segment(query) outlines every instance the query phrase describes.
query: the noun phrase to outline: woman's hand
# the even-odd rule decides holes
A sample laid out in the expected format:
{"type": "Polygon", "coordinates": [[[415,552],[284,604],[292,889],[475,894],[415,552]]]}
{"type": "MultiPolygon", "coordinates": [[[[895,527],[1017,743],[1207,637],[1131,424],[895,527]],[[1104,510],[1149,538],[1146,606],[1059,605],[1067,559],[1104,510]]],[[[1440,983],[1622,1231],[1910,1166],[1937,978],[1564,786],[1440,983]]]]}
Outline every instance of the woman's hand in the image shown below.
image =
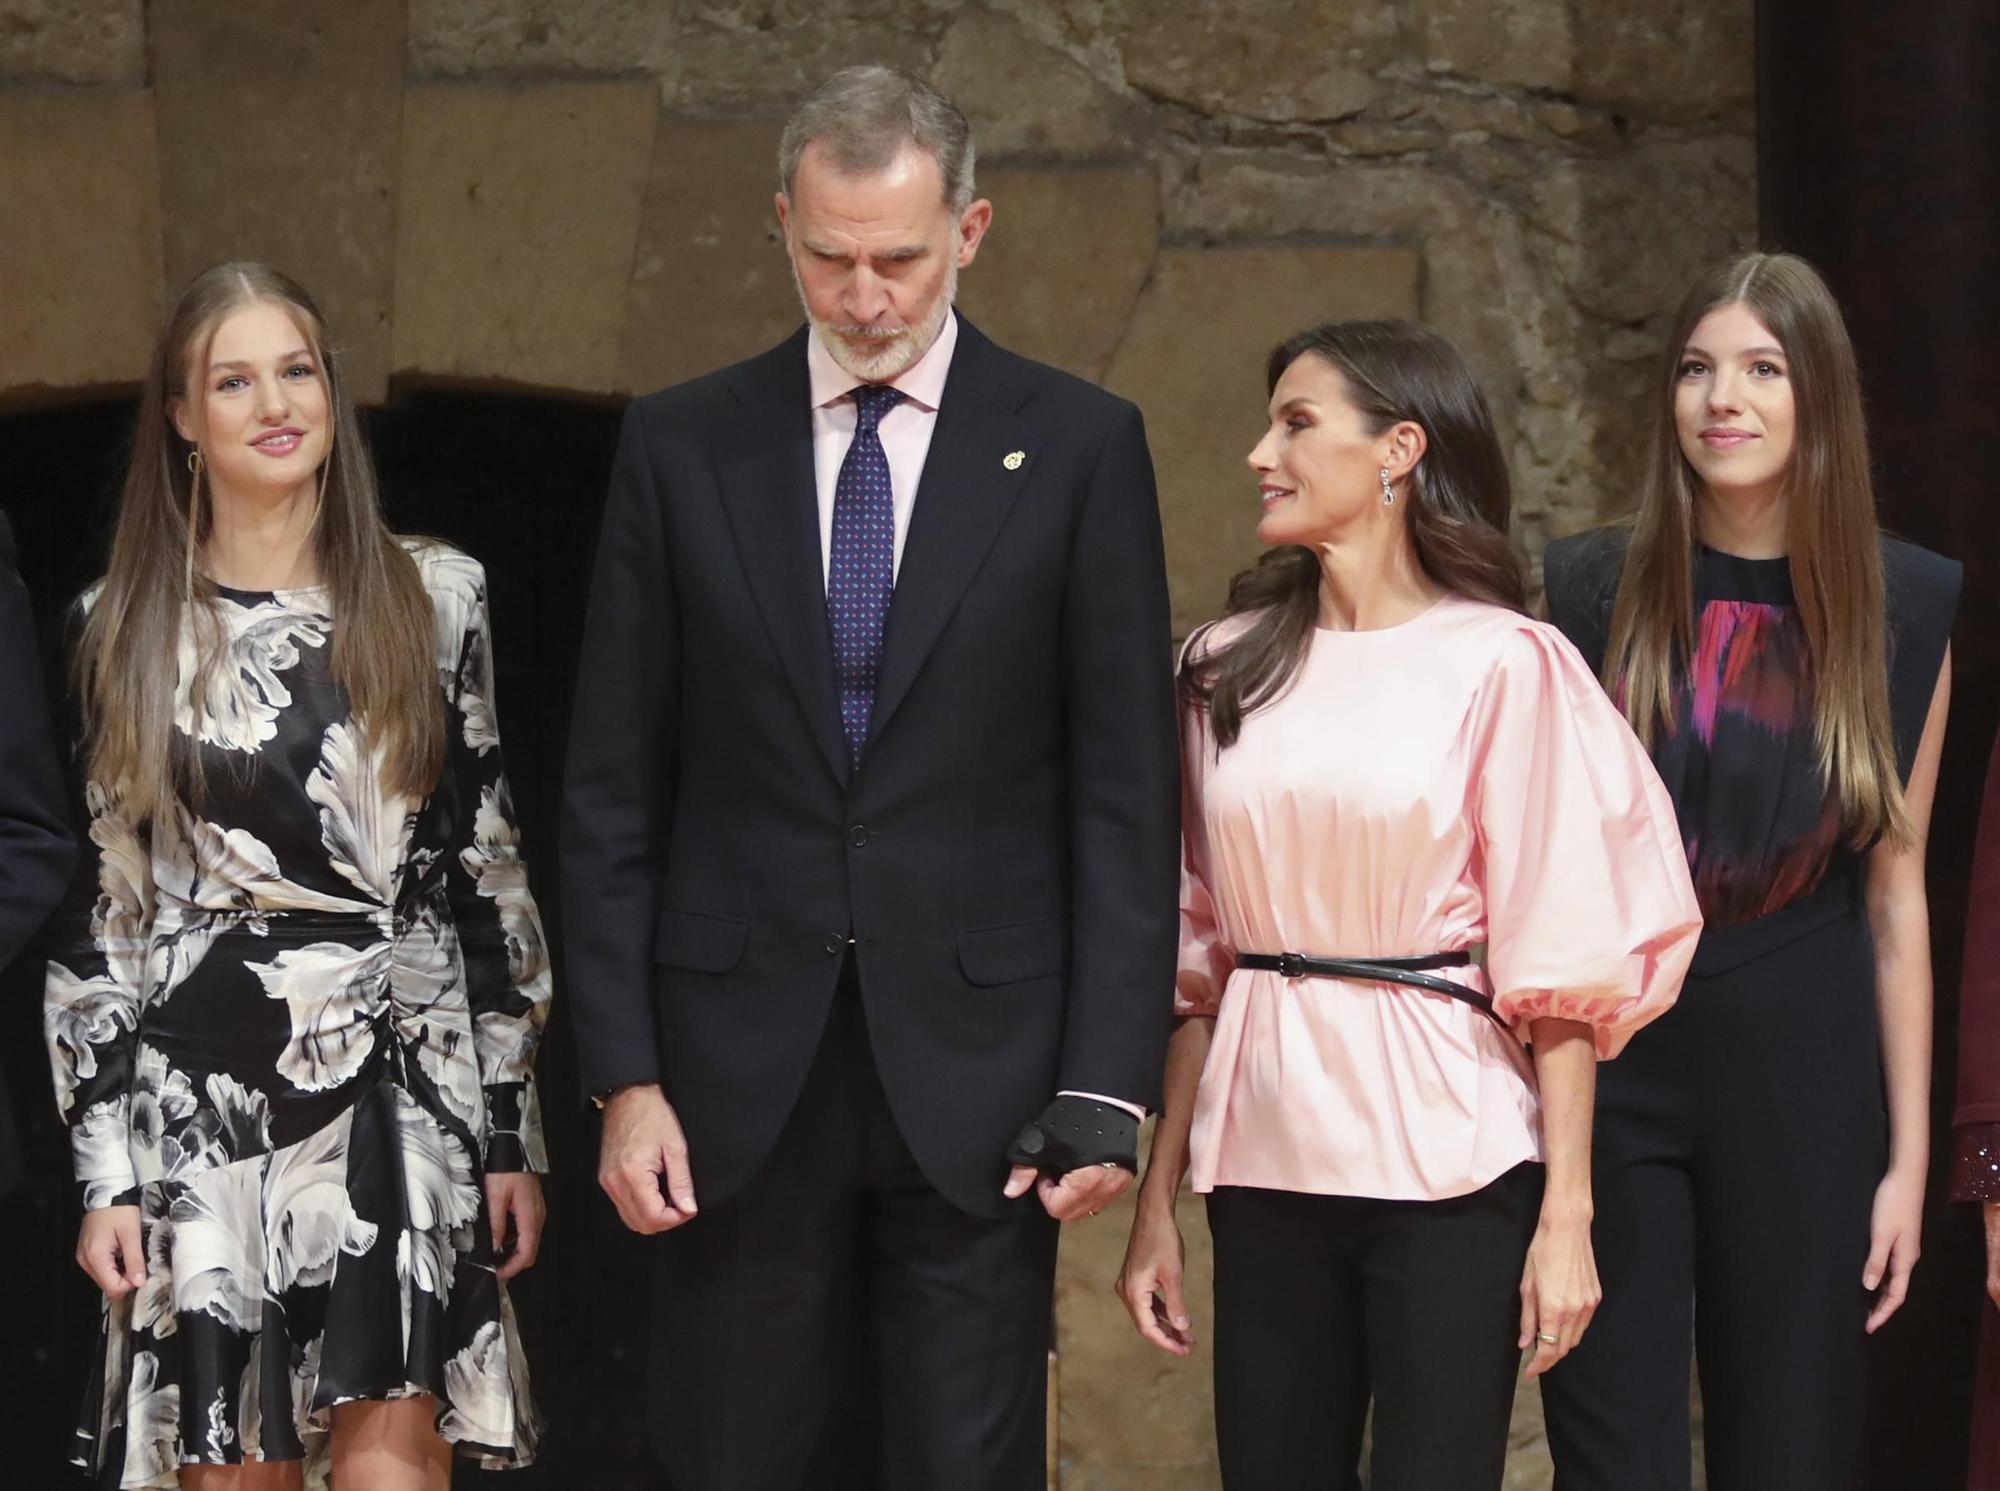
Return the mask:
{"type": "Polygon", "coordinates": [[[1143,1338],[1179,1358],[1189,1356],[1195,1343],[1184,1299],[1184,1243],[1170,1204],[1157,1203],[1142,1192],[1123,1264],[1114,1288],[1143,1338]]]}
{"type": "MultiPolygon", "coordinates": [[[[1871,1248],[1861,1279],[1866,1289],[1881,1290],[1866,1322],[1866,1331],[1874,1333],[1900,1308],[1907,1294],[1909,1278],[1919,1256],[1925,1176],[1921,1166],[1892,1166],[1878,1187],[1873,1204],[1871,1220],[1871,1248]]],[[[1989,1241],[1993,1230],[1989,1221],[1989,1241]]]]}
{"type": "Polygon", "coordinates": [[[1526,1375],[1537,1377],[1562,1360],[1581,1340],[1603,1298],[1590,1233],[1590,1211],[1577,1209],[1554,1211],[1545,1206],[1528,1252],[1521,1288],[1522,1310],[1519,1349],[1535,1348],[1526,1375]]]}
{"type": "Polygon", "coordinates": [[[533,1264],[537,1255],[546,1213],[539,1176],[531,1172],[488,1173],[485,1178],[485,1192],[499,1280],[510,1280],[533,1264]]]}
{"type": "Polygon", "coordinates": [[[135,1205],[117,1205],[88,1211],[83,1215],[75,1257],[78,1264],[110,1301],[119,1301],[144,1284],[147,1274],[141,1241],[140,1208],[135,1205]]]}

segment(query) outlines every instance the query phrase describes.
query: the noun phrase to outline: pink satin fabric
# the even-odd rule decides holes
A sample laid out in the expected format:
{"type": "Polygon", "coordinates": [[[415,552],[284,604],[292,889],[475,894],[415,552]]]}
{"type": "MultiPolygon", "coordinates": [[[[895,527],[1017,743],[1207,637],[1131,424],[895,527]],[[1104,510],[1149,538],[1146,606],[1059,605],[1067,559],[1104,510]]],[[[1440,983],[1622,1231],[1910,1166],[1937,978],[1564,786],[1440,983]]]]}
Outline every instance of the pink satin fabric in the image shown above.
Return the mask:
{"type": "Polygon", "coordinates": [[[1542,1151],[1533,1066],[1520,1041],[1463,1001],[1415,989],[1234,968],[1235,950],[1349,957],[1416,956],[1484,945],[1483,965],[1444,972],[1493,994],[1500,1015],[1522,1038],[1536,1016],[1588,1022],[1605,1058],[1675,1000],[1702,925],[1669,797],[1644,752],[1573,647],[1552,627],[1497,607],[1449,596],[1404,625],[1366,632],[1315,631],[1303,669],[1285,696],[1246,719],[1239,740],[1218,758],[1203,710],[1184,711],[1185,846],[1177,1012],[1216,1018],[1193,1125],[1191,1170],[1196,1191],[1231,1185],[1395,1199],[1437,1199],[1470,1193],[1542,1151]]]}

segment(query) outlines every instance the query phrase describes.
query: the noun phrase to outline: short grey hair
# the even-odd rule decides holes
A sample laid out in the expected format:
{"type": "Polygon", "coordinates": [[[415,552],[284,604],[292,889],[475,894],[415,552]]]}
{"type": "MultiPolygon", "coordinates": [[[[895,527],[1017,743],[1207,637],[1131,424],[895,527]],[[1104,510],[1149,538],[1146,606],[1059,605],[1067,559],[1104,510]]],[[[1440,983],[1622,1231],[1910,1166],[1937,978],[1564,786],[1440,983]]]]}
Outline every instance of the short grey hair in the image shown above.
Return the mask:
{"type": "Polygon", "coordinates": [[[808,144],[821,143],[832,165],[847,174],[868,174],[886,169],[907,144],[933,156],[942,177],[944,200],[954,213],[962,213],[974,198],[975,150],[968,121],[951,101],[917,77],[884,65],[863,65],[844,68],[829,77],[801,102],[783,131],[779,151],[781,188],[791,194],[799,162],[808,144]]]}

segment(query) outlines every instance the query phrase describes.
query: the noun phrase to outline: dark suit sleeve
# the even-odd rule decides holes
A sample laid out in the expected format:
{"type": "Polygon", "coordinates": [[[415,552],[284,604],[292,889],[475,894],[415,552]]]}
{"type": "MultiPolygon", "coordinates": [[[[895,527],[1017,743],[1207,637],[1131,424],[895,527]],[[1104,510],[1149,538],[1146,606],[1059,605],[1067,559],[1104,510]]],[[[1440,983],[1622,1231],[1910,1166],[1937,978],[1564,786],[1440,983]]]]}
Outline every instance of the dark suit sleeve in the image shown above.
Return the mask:
{"type": "Polygon", "coordinates": [[[1151,459],[1138,410],[1123,405],[1109,432],[1081,507],[1072,545],[1063,614],[1064,694],[1070,823],[1071,917],[1069,1001],[1059,1068],[1058,1090],[1093,1093],[1156,1108],[1171,1017],[1176,960],[1179,829],[1178,745],[1172,687],[1170,622],[1161,528],[1151,459]]]}
{"type": "Polygon", "coordinates": [[[63,783],[49,722],[29,597],[15,570],[13,538],[4,518],[0,516],[0,968],[15,959],[62,896],[74,858],[74,842],[68,821],[63,783]]]}
{"type": "Polygon", "coordinates": [[[635,403],[625,415],[599,543],[582,646],[566,760],[561,833],[562,896],[567,997],[575,1025],[583,1091],[594,1094],[625,1083],[659,1080],[651,947],[667,847],[678,736],[679,622],[659,489],[646,436],[644,405],[635,403]]]}

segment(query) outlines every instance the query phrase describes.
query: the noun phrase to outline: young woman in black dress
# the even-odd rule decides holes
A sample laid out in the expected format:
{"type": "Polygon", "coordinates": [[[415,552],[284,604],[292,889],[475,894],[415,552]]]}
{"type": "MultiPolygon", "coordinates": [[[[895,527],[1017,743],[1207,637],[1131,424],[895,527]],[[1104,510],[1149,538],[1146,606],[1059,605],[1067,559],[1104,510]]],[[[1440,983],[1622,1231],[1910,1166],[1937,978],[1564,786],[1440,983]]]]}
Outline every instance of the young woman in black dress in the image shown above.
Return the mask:
{"type": "Polygon", "coordinates": [[[75,664],[89,833],[75,894],[55,927],[44,1021],[85,1212],[76,1256],[105,1294],[104,1331],[76,1453],[101,1486],[247,1491],[326,1482],[378,1491],[444,1491],[455,1449],[495,1466],[529,1461],[539,1430],[504,1281],[533,1260],[541,1225],[543,1152],[532,1067],[550,991],[542,931],[525,879],[495,725],[484,573],[447,544],[399,539],[383,525],[369,461],[319,313],[297,285],[267,266],[236,263],[197,278],[169,317],[146,385],[107,575],[80,602],[75,664]]]}
{"type": "Polygon", "coordinates": [[[1544,1383],[1550,1438],[1562,1491],[1685,1491],[1689,1484],[1689,1346],[1699,1359],[1711,1491],[1825,1491],[1846,1484],[1861,1412],[1862,1341],[1901,1305],[1918,1249],[1927,1149],[1932,996],[1923,852],[1949,696],[1949,640],[1960,566],[1878,532],[1854,356],[1837,305],[1813,268],[1791,255],[1750,254],[1703,275],[1683,304],[1668,345],[1649,469],[1635,522],[1551,544],[1545,566],[1550,615],[1591,661],[1649,748],[1674,799],[1707,927],[1678,1004],[1601,1074],[1595,1138],[1596,1242],[1605,1298],[1590,1336],[1544,1383]]]}

